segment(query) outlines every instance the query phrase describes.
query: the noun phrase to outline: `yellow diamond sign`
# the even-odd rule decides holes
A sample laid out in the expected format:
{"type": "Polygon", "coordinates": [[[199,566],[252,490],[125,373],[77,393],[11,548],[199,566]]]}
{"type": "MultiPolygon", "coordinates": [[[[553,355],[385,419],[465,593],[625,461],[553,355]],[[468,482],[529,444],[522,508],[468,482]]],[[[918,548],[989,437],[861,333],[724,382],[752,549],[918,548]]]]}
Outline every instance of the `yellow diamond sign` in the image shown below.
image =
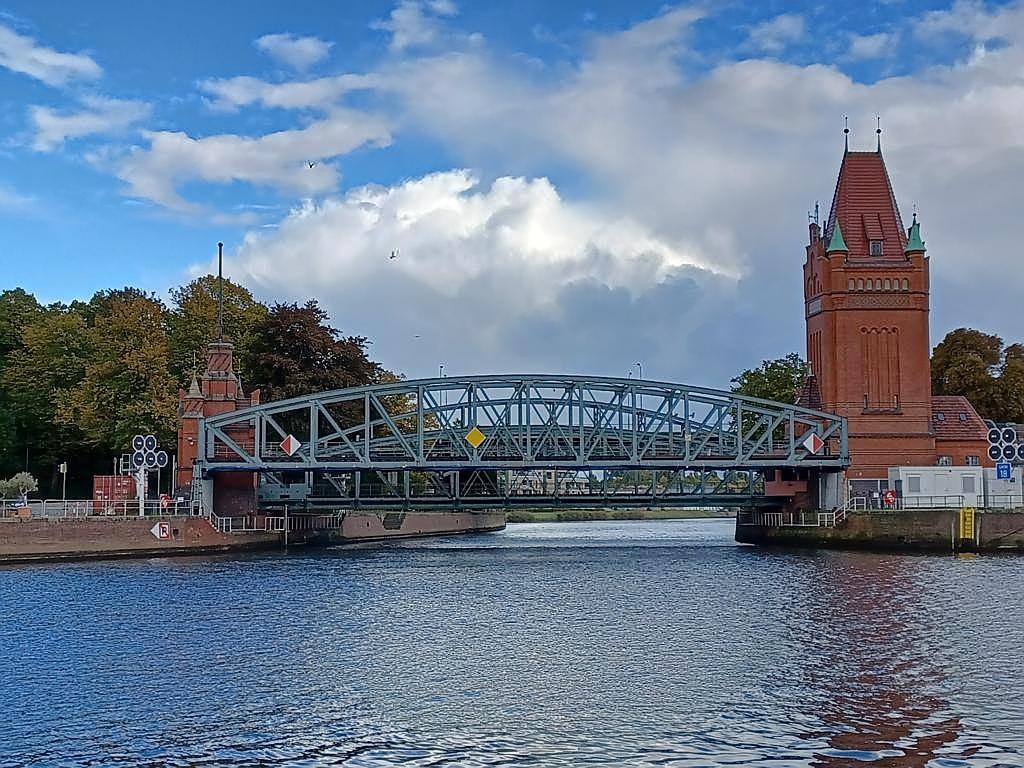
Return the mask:
{"type": "Polygon", "coordinates": [[[475,449],[479,447],[486,439],[485,435],[478,427],[474,426],[465,436],[465,440],[475,449]]]}

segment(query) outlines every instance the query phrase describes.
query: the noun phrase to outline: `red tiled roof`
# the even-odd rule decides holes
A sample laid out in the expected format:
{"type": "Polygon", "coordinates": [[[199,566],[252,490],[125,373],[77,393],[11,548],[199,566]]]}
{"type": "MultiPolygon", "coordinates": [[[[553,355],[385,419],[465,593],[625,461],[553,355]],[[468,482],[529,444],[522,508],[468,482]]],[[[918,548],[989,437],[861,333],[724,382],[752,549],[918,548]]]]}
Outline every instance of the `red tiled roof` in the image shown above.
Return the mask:
{"type": "Polygon", "coordinates": [[[824,410],[819,386],[815,376],[809,376],[805,381],[797,396],[796,404],[803,407],[818,410],[824,410]]]}
{"type": "Polygon", "coordinates": [[[937,440],[976,440],[987,441],[987,426],[966,397],[960,396],[933,396],[931,425],[937,440]]]}
{"type": "Polygon", "coordinates": [[[907,240],[905,231],[881,152],[845,152],[841,166],[825,234],[825,241],[829,242],[837,217],[852,259],[878,258],[869,256],[869,240],[882,239],[884,258],[903,258],[907,240]]]}

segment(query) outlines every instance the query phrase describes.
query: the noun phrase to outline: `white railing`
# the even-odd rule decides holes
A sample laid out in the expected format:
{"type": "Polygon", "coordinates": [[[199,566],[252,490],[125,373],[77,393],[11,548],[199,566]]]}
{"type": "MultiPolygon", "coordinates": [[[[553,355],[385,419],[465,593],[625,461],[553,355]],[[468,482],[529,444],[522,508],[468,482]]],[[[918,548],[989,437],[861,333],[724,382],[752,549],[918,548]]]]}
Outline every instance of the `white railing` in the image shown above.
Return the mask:
{"type": "Polygon", "coordinates": [[[187,516],[193,514],[192,506],[187,502],[165,501],[150,499],[144,500],[141,506],[138,500],[73,500],[48,499],[44,500],[31,500],[24,504],[9,500],[0,501],[0,521],[40,519],[76,519],[102,517],[107,518],[127,518],[143,516],[187,516]]]}
{"type": "Polygon", "coordinates": [[[284,532],[286,528],[290,532],[337,529],[343,526],[344,514],[328,514],[324,515],[308,514],[225,516],[211,514],[209,519],[212,525],[221,533],[263,533],[284,532]]]}

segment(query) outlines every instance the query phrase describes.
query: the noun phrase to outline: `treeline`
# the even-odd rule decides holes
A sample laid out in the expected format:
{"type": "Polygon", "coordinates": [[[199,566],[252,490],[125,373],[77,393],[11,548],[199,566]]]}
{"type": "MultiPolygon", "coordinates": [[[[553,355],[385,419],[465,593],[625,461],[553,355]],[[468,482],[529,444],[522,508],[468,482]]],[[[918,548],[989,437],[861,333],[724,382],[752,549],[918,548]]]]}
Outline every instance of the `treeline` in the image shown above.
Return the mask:
{"type": "MultiPolygon", "coordinates": [[[[68,497],[90,495],[92,474],[112,472],[114,458],[127,450],[131,436],[139,432],[155,433],[162,446],[174,451],[178,416],[178,388],[187,388],[195,371],[203,372],[207,344],[218,337],[217,278],[207,275],[170,291],[170,302],[131,287],[99,292],[88,301],[43,305],[21,288],[0,292],[0,478],[26,470],[39,479],[41,496],[60,495],[59,463],[68,462],[68,497]]],[[[366,384],[395,378],[367,356],[367,339],[342,335],[328,323],[327,315],[314,300],[303,305],[258,303],[246,288],[224,281],[224,338],[235,345],[235,367],[246,391],[259,388],[265,401],[321,390],[366,384]]]]}

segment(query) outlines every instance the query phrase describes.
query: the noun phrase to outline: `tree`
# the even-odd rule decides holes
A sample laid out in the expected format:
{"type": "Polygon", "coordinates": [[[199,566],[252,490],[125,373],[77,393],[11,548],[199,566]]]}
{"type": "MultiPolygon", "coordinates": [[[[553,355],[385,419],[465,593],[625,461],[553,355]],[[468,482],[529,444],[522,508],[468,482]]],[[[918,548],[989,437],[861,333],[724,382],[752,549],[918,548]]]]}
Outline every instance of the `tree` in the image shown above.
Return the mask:
{"type": "Polygon", "coordinates": [[[38,489],[38,484],[35,478],[29,473],[24,471],[15,474],[14,476],[7,480],[0,481],[0,498],[19,498],[23,501],[27,500],[28,493],[35,493],[38,489]]]}
{"type": "Polygon", "coordinates": [[[1003,349],[1003,340],[998,336],[967,328],[951,330],[934,349],[931,358],[932,393],[938,395],[961,395],[968,398],[982,417],[996,421],[1024,422],[1024,345],[1012,344],[1003,349]]]}
{"type": "MultiPolygon", "coordinates": [[[[207,274],[171,291],[172,307],[167,317],[171,372],[180,384],[187,384],[193,369],[193,354],[201,361],[208,343],[217,339],[218,297],[218,278],[207,274]]],[[[243,361],[249,358],[256,326],[267,317],[267,307],[256,301],[247,289],[224,279],[224,338],[235,346],[235,360],[243,361]]],[[[242,365],[240,373],[247,374],[242,365]]]]}
{"type": "Polygon", "coordinates": [[[82,383],[58,401],[57,422],[80,429],[87,443],[115,453],[126,449],[133,434],[151,431],[163,442],[169,442],[175,433],[177,418],[176,387],[169,370],[167,336],[162,302],[151,296],[127,293],[111,298],[108,314],[98,314],[87,335],[88,358],[82,383]]]}
{"type": "Polygon", "coordinates": [[[23,427],[31,458],[31,466],[45,478],[48,470],[52,476],[57,459],[81,448],[81,434],[73,425],[57,424],[57,402],[73,390],[84,378],[89,347],[88,330],[81,315],[61,306],[53,306],[39,314],[36,320],[25,327],[22,335],[23,346],[9,354],[8,363],[0,377],[0,383],[7,392],[11,412],[17,423],[23,427]]]}
{"type": "MultiPolygon", "coordinates": [[[[33,296],[22,289],[18,288],[0,292],[0,378],[8,366],[11,353],[22,348],[22,335],[24,328],[32,322],[41,311],[41,307],[33,296]]],[[[0,472],[10,471],[22,464],[28,439],[24,425],[20,424],[12,411],[10,400],[10,392],[0,384],[0,472]]]]}
{"type": "Polygon", "coordinates": [[[731,380],[733,384],[731,391],[738,394],[786,403],[795,403],[801,389],[810,373],[808,364],[795,353],[791,353],[782,358],[762,361],[761,367],[745,370],[731,380]]]}
{"type": "Polygon", "coordinates": [[[301,306],[295,303],[273,305],[264,319],[253,328],[253,339],[247,358],[243,362],[251,387],[259,387],[264,401],[281,399],[322,391],[370,384],[380,381],[385,372],[380,365],[370,360],[366,354],[367,339],[357,336],[341,337],[338,331],[327,324],[328,316],[314,299],[301,306]]]}

